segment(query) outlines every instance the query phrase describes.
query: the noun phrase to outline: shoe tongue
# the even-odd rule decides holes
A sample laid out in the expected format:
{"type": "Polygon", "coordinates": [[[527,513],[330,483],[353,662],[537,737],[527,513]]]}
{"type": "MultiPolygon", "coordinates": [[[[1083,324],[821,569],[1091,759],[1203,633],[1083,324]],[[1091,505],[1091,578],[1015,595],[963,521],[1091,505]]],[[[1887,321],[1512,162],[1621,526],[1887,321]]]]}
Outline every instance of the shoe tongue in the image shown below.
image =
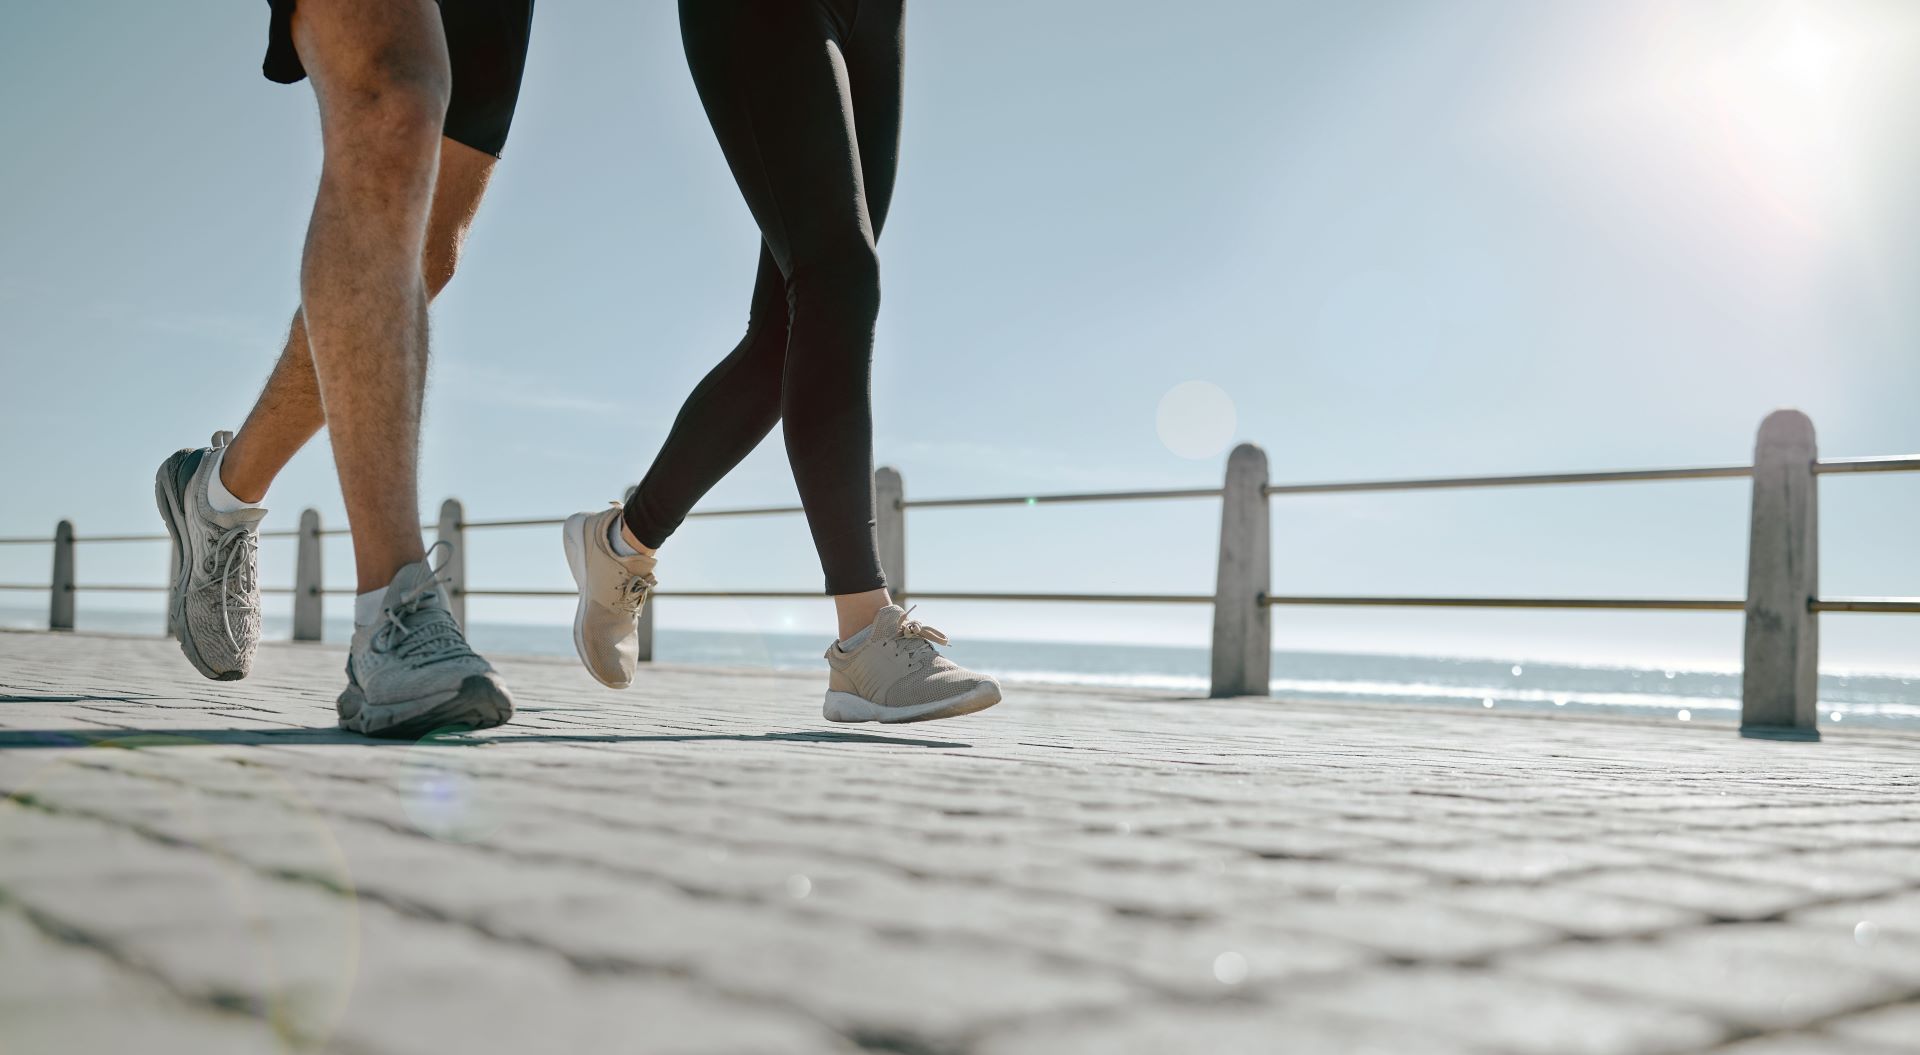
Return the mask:
{"type": "Polygon", "coordinates": [[[878,636],[892,636],[898,629],[905,618],[905,611],[897,605],[889,605],[877,612],[873,625],[874,633],[878,636]]]}
{"type": "MultiPolygon", "coordinates": [[[[422,583],[431,581],[435,575],[426,560],[404,565],[396,574],[384,597],[383,606],[389,609],[399,604],[422,583]]],[[[442,608],[446,607],[441,589],[434,587],[420,597],[421,607],[442,608]]]]}
{"type": "Polygon", "coordinates": [[[268,510],[263,507],[253,506],[225,513],[209,510],[209,515],[213,521],[226,528],[245,526],[255,529],[267,514],[268,510]]]}

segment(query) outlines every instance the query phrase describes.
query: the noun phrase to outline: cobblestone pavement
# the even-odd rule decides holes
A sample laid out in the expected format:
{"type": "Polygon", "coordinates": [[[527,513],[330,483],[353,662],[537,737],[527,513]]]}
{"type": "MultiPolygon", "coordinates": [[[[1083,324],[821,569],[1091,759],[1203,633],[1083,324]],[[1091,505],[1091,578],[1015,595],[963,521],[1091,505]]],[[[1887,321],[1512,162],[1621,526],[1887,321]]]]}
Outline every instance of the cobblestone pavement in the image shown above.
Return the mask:
{"type": "Polygon", "coordinates": [[[829,727],[818,718],[819,678],[661,668],[623,694],[599,688],[569,662],[502,662],[523,710],[510,728],[418,744],[370,744],[330,729],[343,655],[337,647],[268,645],[245,683],[200,681],[167,641],[0,632],[0,890],[0,1051],[467,1053],[544,1051],[1021,1053],[1471,1052],[1887,1055],[1920,1047],[1920,739],[1845,731],[1816,745],[1742,740],[1721,726],[1017,689],[1001,708],[962,720],[903,727],[829,727]]]}

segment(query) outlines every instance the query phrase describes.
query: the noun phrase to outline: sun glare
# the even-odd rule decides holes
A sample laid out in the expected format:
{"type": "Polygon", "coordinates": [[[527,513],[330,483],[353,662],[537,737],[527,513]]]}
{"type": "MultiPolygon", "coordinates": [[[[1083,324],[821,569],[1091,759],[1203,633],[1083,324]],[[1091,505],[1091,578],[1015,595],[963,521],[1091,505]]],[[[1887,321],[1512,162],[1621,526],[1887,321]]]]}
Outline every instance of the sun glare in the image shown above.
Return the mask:
{"type": "Polygon", "coordinates": [[[1885,60],[1913,21],[1904,9],[1801,2],[1770,5],[1738,4],[1721,9],[1716,18],[1682,25],[1689,48],[1700,60],[1690,75],[1698,102],[1710,108],[1727,161],[1757,201],[1804,233],[1826,233],[1847,222],[1863,203],[1873,128],[1884,107],[1885,60]]]}

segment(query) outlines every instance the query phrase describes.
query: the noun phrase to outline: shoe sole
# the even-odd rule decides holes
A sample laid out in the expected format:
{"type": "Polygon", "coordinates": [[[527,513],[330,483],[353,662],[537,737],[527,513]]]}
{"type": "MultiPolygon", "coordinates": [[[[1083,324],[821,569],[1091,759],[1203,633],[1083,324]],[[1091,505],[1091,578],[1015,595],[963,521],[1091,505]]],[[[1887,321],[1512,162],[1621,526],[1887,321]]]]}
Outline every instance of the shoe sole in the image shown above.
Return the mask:
{"type": "Polygon", "coordinates": [[[563,526],[563,543],[570,572],[575,582],[578,596],[573,627],[573,639],[577,656],[588,673],[601,684],[612,689],[624,689],[630,686],[631,679],[620,681],[610,680],[598,671],[590,660],[585,644],[584,623],[592,603],[588,594],[586,564],[587,553],[586,524],[596,514],[580,513],[569,517],[563,526]]]}
{"type": "Polygon", "coordinates": [[[1002,701],[1002,696],[997,683],[989,682],[959,696],[906,708],[884,707],[852,693],[827,691],[822,714],[829,721],[843,723],[873,722],[900,724],[958,717],[987,709],[1002,701]]]}
{"type": "Polygon", "coordinates": [[[175,558],[169,592],[167,622],[177,637],[183,654],[203,676],[215,681],[236,681],[246,676],[242,671],[216,671],[202,659],[193,637],[191,626],[184,613],[188,584],[188,572],[193,559],[184,528],[186,519],[180,496],[187,481],[179,481],[179,474],[188,458],[195,452],[191,449],[182,449],[164,461],[156,475],[155,488],[156,504],[172,540],[175,558]]]}
{"type": "Polygon", "coordinates": [[[514,712],[510,694],[495,674],[475,674],[464,679],[457,689],[431,697],[376,707],[368,705],[358,687],[350,682],[337,701],[341,728],[371,737],[394,739],[417,739],[437,731],[471,731],[499,726],[510,720],[514,712]]]}

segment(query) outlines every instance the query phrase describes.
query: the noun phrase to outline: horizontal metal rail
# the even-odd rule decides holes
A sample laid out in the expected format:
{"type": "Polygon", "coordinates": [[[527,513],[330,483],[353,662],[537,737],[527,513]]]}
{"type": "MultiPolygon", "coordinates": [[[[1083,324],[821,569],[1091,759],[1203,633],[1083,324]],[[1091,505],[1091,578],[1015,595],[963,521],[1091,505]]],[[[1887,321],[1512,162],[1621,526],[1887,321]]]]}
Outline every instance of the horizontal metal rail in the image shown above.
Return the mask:
{"type": "Polygon", "coordinates": [[[1300,596],[1270,595],[1263,599],[1270,606],[1336,606],[1534,609],[1639,610],[1742,611],[1745,607],[1745,601],[1735,599],[1560,598],[1488,597],[1300,596]]]}
{"type": "Polygon", "coordinates": [[[1751,465],[1726,465],[1661,469],[1398,479],[1368,481],[1270,485],[1263,490],[1267,496],[1365,492],[1484,488],[1557,484],[1659,481],[1751,477],[1751,465]]]}
{"type": "Polygon", "coordinates": [[[1910,456],[1869,457],[1817,461],[1814,466],[1816,473],[1826,474],[1841,473],[1902,472],[1920,472],[1920,455],[1910,456]]]}
{"type": "Polygon", "coordinates": [[[1920,598],[1834,598],[1817,600],[1811,605],[1815,612],[1897,613],[1920,614],[1920,598]]]}
{"type": "Polygon", "coordinates": [[[1027,505],[1154,500],[1170,500],[1220,497],[1223,493],[1220,488],[1180,489],[1067,493],[909,500],[902,502],[900,507],[910,509],[978,507],[986,506],[1027,505]]]}
{"type": "Polygon", "coordinates": [[[6,583],[0,585],[0,591],[10,590],[17,591],[47,592],[50,586],[46,583],[32,584],[16,584],[6,583]]]}
{"type": "MultiPolygon", "coordinates": [[[[1263,491],[1267,496],[1478,488],[1728,478],[1751,477],[1751,465],[1719,465],[1652,469],[1394,479],[1268,485],[1263,491]]],[[[987,496],[906,500],[900,507],[918,509],[1216,498],[1223,494],[1221,488],[1168,489],[987,496]]],[[[1822,474],[1920,472],[1920,455],[1831,459],[1815,462],[1815,471],[1822,474]]],[[[720,518],[802,514],[804,507],[792,505],[692,511],[689,518],[720,518]]],[[[479,529],[560,526],[565,517],[463,520],[459,527],[479,529]]],[[[166,533],[75,535],[75,543],[127,543],[168,541],[166,533]]],[[[53,537],[0,537],[0,545],[52,544],[53,537]]],[[[261,538],[298,538],[296,530],[261,531],[261,538]]],[[[320,530],[321,537],[343,537],[351,534],[349,527],[320,530]]]]}
{"type": "Polygon", "coordinates": [[[1056,603],[1177,604],[1212,604],[1215,599],[1213,595],[1187,594],[1122,594],[1088,593],[973,592],[928,591],[910,588],[907,592],[908,600],[989,601],[1010,601],[1056,603]]]}
{"type": "MultiPolygon", "coordinates": [[[[819,591],[737,590],[693,590],[689,591],[657,591],[650,595],[654,597],[732,599],[826,599],[827,595],[819,591]]],[[[466,597],[571,598],[578,597],[578,590],[530,589],[464,589],[459,592],[466,597]]]]}
{"type": "MultiPolygon", "coordinates": [[[[718,509],[714,510],[697,510],[687,514],[688,518],[717,518],[799,514],[805,512],[802,506],[774,506],[718,509]]],[[[458,525],[463,529],[515,528],[560,526],[566,522],[566,517],[537,517],[497,519],[464,520],[458,525]]]]}
{"type": "MultiPolygon", "coordinates": [[[[922,591],[915,589],[907,593],[909,600],[996,601],[1149,604],[1212,604],[1213,595],[1186,594],[1026,593],[922,591]]],[[[826,600],[828,595],[817,591],[729,590],[690,590],[686,591],[655,591],[655,598],[826,600]]],[[[579,595],[575,590],[515,589],[469,589],[461,592],[466,596],[575,598],[579,595]]]]}
{"type": "Polygon", "coordinates": [[[544,526],[557,526],[565,523],[565,518],[523,518],[514,519],[464,520],[458,525],[463,529],[518,528],[544,526]]]}

